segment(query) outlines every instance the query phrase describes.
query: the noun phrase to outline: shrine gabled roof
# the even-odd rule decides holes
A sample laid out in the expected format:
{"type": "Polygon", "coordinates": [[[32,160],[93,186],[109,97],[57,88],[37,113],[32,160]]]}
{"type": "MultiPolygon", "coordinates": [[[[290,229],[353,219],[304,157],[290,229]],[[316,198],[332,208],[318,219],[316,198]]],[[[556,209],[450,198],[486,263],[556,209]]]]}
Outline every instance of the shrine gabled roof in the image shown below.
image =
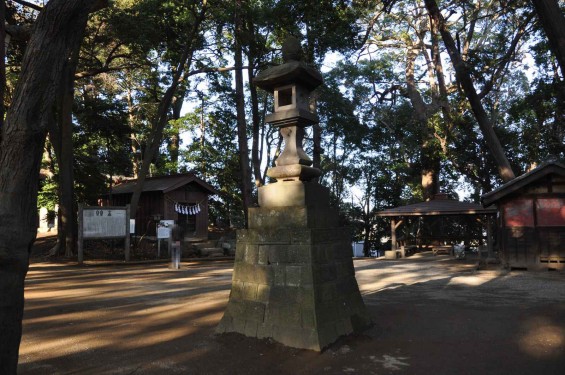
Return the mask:
{"type": "Polygon", "coordinates": [[[496,213],[496,208],[484,208],[479,204],[468,202],[463,202],[456,200],[447,198],[447,196],[443,194],[438,194],[435,198],[428,201],[387,209],[376,213],[377,216],[386,217],[415,216],[431,216],[454,215],[471,215],[494,214],[496,213]]]}
{"type": "Polygon", "coordinates": [[[481,197],[481,201],[485,207],[489,206],[512,193],[517,191],[532,183],[552,174],[565,177],[565,163],[554,161],[546,161],[538,166],[538,167],[504,184],[490,192],[485,194],[481,197]]]}
{"type": "MultiPolygon", "coordinates": [[[[166,176],[146,178],[143,184],[142,192],[160,191],[164,193],[170,192],[190,183],[195,183],[210,194],[218,194],[217,190],[212,186],[203,180],[199,178],[193,173],[184,173],[186,174],[181,174],[166,176]]],[[[137,184],[137,180],[132,180],[117,185],[112,188],[112,194],[128,194],[133,192],[137,184]]]]}

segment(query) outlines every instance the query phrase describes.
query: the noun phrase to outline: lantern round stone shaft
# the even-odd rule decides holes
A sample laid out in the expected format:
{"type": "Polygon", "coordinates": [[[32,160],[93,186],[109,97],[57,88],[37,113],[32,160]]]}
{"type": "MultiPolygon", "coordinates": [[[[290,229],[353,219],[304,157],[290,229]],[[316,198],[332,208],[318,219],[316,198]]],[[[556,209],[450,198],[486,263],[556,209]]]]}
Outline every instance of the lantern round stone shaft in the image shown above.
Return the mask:
{"type": "Polygon", "coordinates": [[[308,166],[312,165],[312,161],[302,148],[302,144],[304,136],[304,128],[299,126],[290,126],[281,128],[280,131],[284,141],[285,147],[283,151],[274,163],[278,166],[282,166],[286,165],[299,164],[308,166]]]}

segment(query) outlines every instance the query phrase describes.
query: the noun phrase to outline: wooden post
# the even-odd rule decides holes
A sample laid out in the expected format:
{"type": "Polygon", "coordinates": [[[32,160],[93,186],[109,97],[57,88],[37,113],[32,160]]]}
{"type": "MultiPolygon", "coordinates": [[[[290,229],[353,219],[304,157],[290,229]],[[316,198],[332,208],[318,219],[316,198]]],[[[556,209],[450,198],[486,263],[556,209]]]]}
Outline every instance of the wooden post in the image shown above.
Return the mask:
{"type": "Polygon", "coordinates": [[[128,262],[130,261],[130,204],[126,205],[126,216],[125,223],[126,227],[125,248],[125,261],[128,262]]]}
{"type": "Polygon", "coordinates": [[[78,264],[81,265],[83,264],[84,253],[83,246],[83,205],[81,204],[79,205],[78,216],[78,244],[77,248],[78,256],[77,254],[78,260],[78,264]]]}
{"type": "Polygon", "coordinates": [[[395,251],[396,249],[396,222],[394,218],[392,219],[391,220],[391,250],[395,251]]]}
{"type": "Polygon", "coordinates": [[[397,248],[396,229],[401,225],[403,221],[399,219],[398,223],[394,218],[391,218],[391,250],[389,251],[385,251],[385,259],[396,259],[397,257],[397,248]]]}
{"type": "Polygon", "coordinates": [[[493,248],[492,229],[492,215],[487,215],[487,249],[488,253],[487,257],[492,259],[494,256],[493,248]]]}

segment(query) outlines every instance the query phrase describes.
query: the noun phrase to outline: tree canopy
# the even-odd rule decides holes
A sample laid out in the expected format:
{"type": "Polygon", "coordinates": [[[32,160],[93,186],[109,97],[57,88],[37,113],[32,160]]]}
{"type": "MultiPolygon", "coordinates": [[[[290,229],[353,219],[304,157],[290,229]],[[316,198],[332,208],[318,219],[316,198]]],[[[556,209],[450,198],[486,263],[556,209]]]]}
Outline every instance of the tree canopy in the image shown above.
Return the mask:
{"type": "MultiPolygon", "coordinates": [[[[287,34],[301,37],[307,61],[323,71],[326,84],[315,93],[321,123],[307,137],[307,148],[323,171],[320,181],[330,187],[335,203],[343,206],[344,212],[373,211],[411,200],[428,199],[440,191],[458,192],[470,201],[544,160],[563,157],[563,78],[559,60],[559,43],[554,41],[546,16],[535,2],[367,1],[186,1],[120,0],[89,18],[74,74],[72,128],[73,164],[73,202],[92,203],[121,178],[195,171],[221,191],[215,210],[217,222],[245,225],[245,208],[253,203],[257,188],[266,182],[266,171],[281,149],[281,138],[263,119],[272,109],[272,97],[253,86],[253,78],[260,70],[280,62],[280,44],[287,34]]],[[[53,189],[64,183],[56,137],[61,137],[54,128],[45,147],[44,168],[49,171],[41,182],[40,201],[51,208],[63,197],[53,189]]],[[[8,45],[4,105],[9,109],[27,41],[16,38],[8,45]]],[[[40,10],[22,2],[6,2],[6,30],[33,23],[40,10]]]]}

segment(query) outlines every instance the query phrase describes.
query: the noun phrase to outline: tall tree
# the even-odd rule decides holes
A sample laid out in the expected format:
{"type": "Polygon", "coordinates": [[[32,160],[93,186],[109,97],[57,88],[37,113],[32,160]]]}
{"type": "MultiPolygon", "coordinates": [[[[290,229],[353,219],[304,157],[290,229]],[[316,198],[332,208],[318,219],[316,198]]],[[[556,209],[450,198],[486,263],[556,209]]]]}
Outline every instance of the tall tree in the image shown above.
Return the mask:
{"type": "Polygon", "coordinates": [[[53,253],[63,253],[68,257],[72,256],[76,246],[77,232],[77,215],[74,202],[74,188],[73,165],[74,154],[73,147],[73,132],[72,109],[74,98],[74,79],[79,53],[80,44],[72,53],[64,68],[56,109],[54,118],[48,125],[48,131],[55,150],[59,167],[58,184],[59,212],[58,218],[59,222],[57,234],[58,238],[53,253]]]}
{"type": "Polygon", "coordinates": [[[88,17],[91,12],[107,5],[107,1],[91,0],[50,0],[37,18],[23,59],[21,73],[11,105],[7,113],[5,125],[1,130],[0,149],[0,225],[3,229],[0,235],[0,293],[3,297],[0,306],[0,373],[15,374],[17,367],[24,299],[24,281],[29,265],[29,252],[36,236],[37,220],[37,195],[39,170],[48,123],[52,120],[55,97],[59,94],[66,63],[81,41],[88,17]]]}
{"type": "Polygon", "coordinates": [[[153,118],[151,131],[149,140],[146,148],[136,186],[130,202],[131,208],[131,216],[135,217],[144,182],[149,171],[150,166],[158,151],[162,138],[164,129],[169,119],[168,114],[178,89],[181,84],[186,80],[190,73],[189,69],[195,52],[199,44],[199,35],[201,31],[201,27],[206,18],[208,7],[207,1],[204,1],[199,7],[195,6],[191,11],[193,17],[190,24],[186,25],[186,32],[182,49],[174,68],[170,84],[160,101],[158,109],[153,118]]]}
{"type": "Polygon", "coordinates": [[[552,50],[557,59],[559,65],[561,69],[562,76],[565,77],[565,17],[561,9],[557,0],[531,0],[532,5],[533,4],[540,22],[545,32],[552,50]]]}
{"type": "Polygon", "coordinates": [[[234,24],[234,47],[235,75],[237,123],[237,128],[239,151],[240,158],[241,188],[245,221],[245,227],[247,227],[248,221],[248,217],[247,208],[251,206],[252,200],[251,176],[248,147],[245,111],[244,84],[243,83],[243,49],[242,45],[243,31],[242,0],[236,0],[234,16],[235,17],[234,24]]]}
{"type": "Polygon", "coordinates": [[[425,5],[430,17],[430,22],[439,30],[455,71],[457,79],[464,91],[487,144],[492,155],[496,162],[501,179],[505,182],[512,180],[515,176],[511,166],[506,156],[503,148],[495,131],[492,123],[483,105],[474,85],[468,66],[463,59],[454,39],[447,27],[446,21],[441,13],[435,0],[424,0],[425,5]]]}

